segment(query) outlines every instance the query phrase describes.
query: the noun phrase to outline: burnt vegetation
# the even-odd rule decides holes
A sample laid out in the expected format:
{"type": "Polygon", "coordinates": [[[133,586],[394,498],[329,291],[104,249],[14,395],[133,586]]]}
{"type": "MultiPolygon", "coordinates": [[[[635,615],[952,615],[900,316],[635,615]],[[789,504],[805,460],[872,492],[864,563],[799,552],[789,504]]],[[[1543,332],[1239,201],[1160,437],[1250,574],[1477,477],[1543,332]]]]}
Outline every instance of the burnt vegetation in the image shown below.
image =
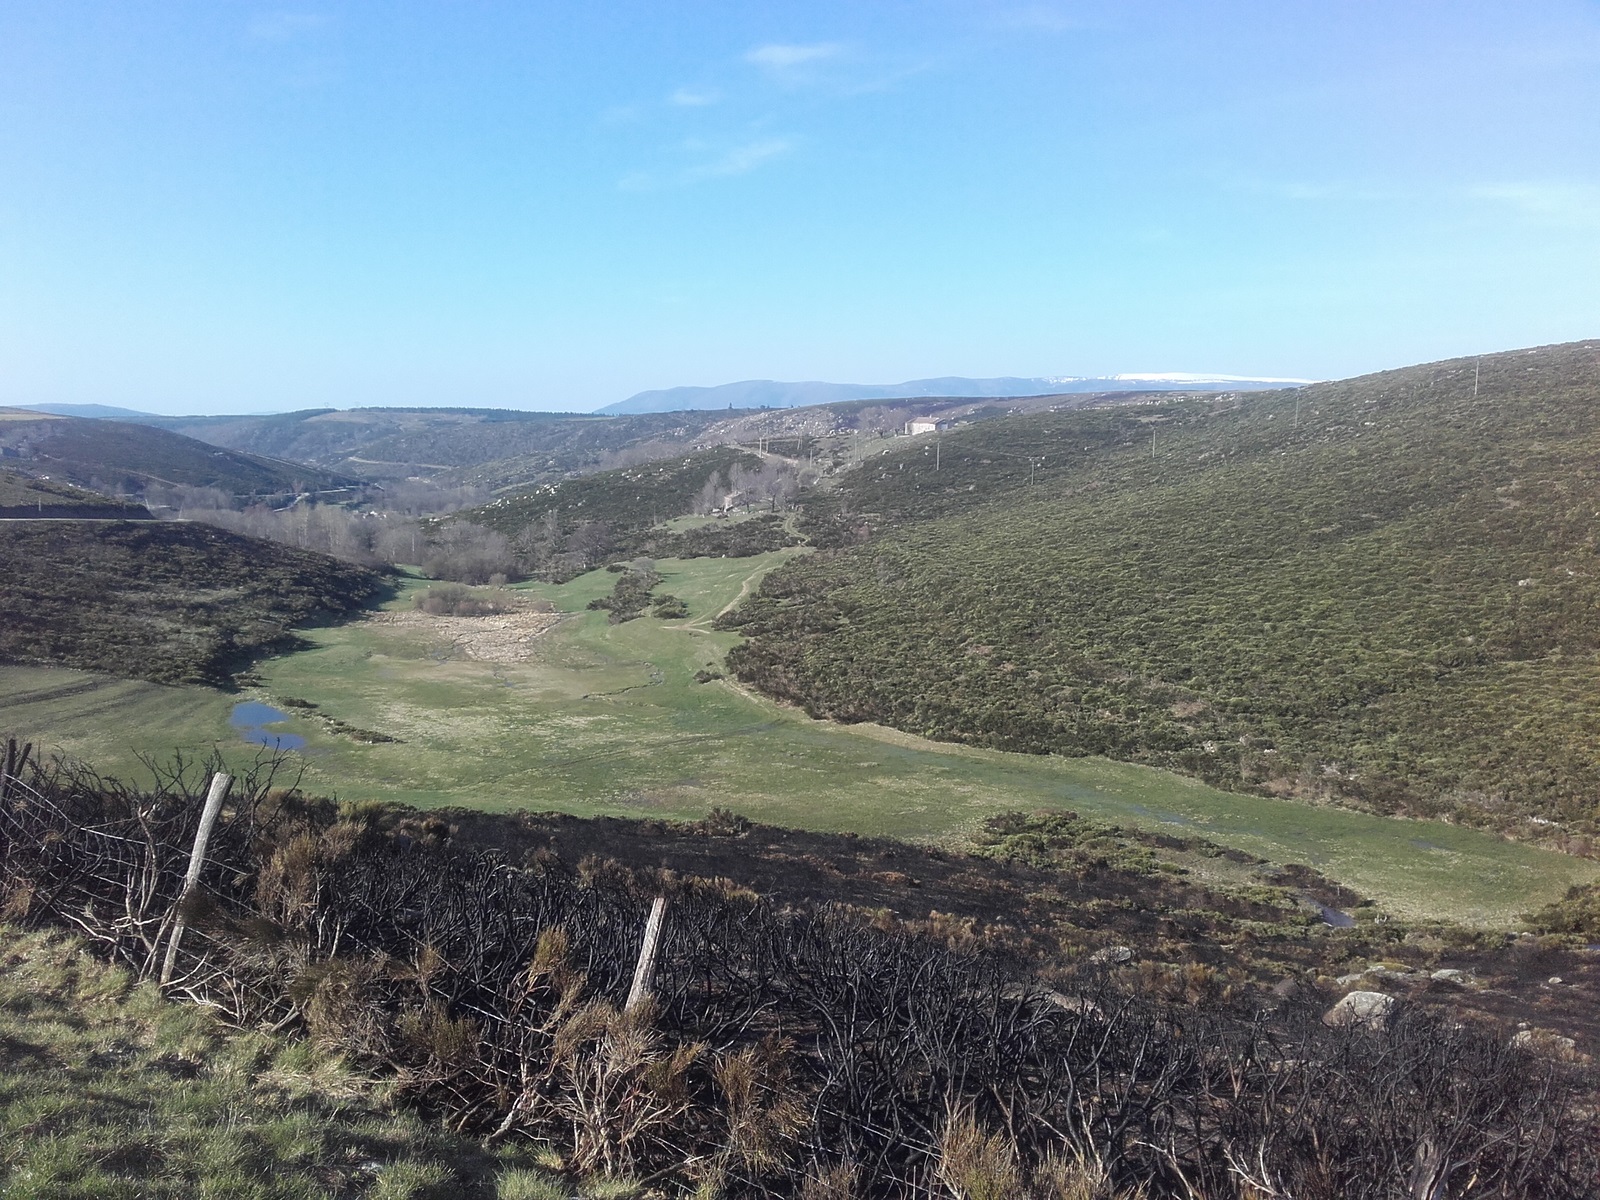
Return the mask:
{"type": "MultiPolygon", "coordinates": [[[[306,800],[260,776],[241,783],[211,838],[166,991],[211,1006],[239,1025],[294,1029],[392,1078],[424,1111],[489,1141],[529,1137],[557,1147],[567,1171],[636,1178],[664,1195],[947,1198],[1173,1196],[1206,1198],[1578,1197],[1591,1195],[1600,1145],[1587,1070],[1416,1005],[1400,1005],[1387,1021],[1330,1027],[1322,1004],[1291,995],[1166,997],[1094,962],[1046,988],[1016,959],[873,923],[844,908],[777,903],[725,884],[656,876],[645,889],[632,873],[540,852],[519,861],[457,843],[440,817],[306,800]],[[670,886],[671,904],[648,1000],[626,1008],[650,894],[670,886]]],[[[200,812],[192,774],[176,769],[142,792],[57,764],[38,769],[13,745],[0,776],[0,898],[11,921],[64,924],[142,977],[160,973],[200,812]]],[[[737,818],[721,815],[704,836],[741,836],[737,818]]]]}

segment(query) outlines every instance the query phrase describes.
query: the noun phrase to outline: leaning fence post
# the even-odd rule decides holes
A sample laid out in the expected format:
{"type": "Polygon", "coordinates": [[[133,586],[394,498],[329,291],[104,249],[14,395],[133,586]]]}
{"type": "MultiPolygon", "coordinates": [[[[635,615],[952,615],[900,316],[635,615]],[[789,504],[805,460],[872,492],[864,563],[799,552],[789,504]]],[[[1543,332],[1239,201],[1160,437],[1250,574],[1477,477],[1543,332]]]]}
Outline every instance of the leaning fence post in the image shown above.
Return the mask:
{"type": "Polygon", "coordinates": [[[649,995],[667,901],[665,897],[657,897],[654,901],[647,921],[643,943],[624,1012],[630,1012],[649,995]]]}
{"type": "Polygon", "coordinates": [[[212,778],[200,820],[182,890],[177,903],[177,914],[160,977],[160,986],[166,986],[174,970],[181,939],[185,928],[184,905],[197,886],[203,865],[208,841],[231,782],[229,775],[217,773],[212,778]]]}

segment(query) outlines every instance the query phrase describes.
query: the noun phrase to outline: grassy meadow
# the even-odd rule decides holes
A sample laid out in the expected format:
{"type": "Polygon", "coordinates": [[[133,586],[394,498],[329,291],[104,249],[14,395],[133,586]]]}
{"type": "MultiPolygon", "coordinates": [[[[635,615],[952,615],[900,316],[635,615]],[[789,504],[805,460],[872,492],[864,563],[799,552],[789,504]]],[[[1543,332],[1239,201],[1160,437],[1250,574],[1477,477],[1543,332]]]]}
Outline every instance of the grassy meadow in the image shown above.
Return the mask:
{"type": "MultiPolygon", "coordinates": [[[[696,819],[719,805],[771,824],[917,839],[959,840],[992,814],[1015,809],[1070,808],[1092,818],[1216,840],[1278,862],[1311,864],[1398,914],[1504,926],[1576,883],[1600,876],[1596,865],[1441,823],[1407,821],[1278,799],[1221,792],[1189,778],[1107,759],[1036,756],[936,743],[878,726],[820,722],[719,679],[697,683],[696,673],[716,672],[737,635],[711,630],[711,620],[793,551],[753,558],[661,560],[659,590],[686,600],[691,616],[678,622],[646,617],[613,626],[587,603],[610,592],[616,576],[599,570],[560,585],[523,585],[517,591],[552,602],[565,619],[533,642],[527,661],[505,664],[472,660],[424,620],[400,624],[362,621],[307,631],[310,648],[262,661],[251,697],[274,704],[291,716],[272,730],[305,737],[305,752],[287,757],[308,791],[434,807],[447,805],[696,819]],[[370,745],[351,736],[351,728],[399,739],[370,745]]],[[[0,725],[114,773],[141,774],[139,756],[204,755],[216,744],[237,764],[253,754],[227,722],[238,696],[203,688],[131,682],[63,670],[0,667],[0,725]]],[[[423,580],[410,580],[388,607],[408,611],[423,580]]]]}
{"type": "MultiPolygon", "coordinates": [[[[296,1200],[360,1194],[378,1200],[443,1200],[444,1196],[495,1200],[566,1200],[575,1188],[533,1166],[526,1146],[509,1146],[497,1154],[430,1124],[397,1104],[393,1086],[364,1076],[310,1041],[228,1029],[206,1008],[164,1001],[152,983],[137,984],[129,972],[99,962],[69,936],[0,925],[0,1195],[12,1200],[160,1200],[197,1196],[255,1200],[296,1200]]],[[[642,1189],[599,1181],[580,1195],[626,1200],[642,1189]]]]}

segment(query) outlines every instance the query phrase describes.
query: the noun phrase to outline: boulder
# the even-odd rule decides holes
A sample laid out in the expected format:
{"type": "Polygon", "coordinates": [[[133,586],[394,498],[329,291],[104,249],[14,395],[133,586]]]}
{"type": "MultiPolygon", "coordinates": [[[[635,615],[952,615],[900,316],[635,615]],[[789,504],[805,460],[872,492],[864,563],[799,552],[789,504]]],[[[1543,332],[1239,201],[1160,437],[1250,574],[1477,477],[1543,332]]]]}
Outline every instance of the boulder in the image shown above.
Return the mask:
{"type": "Polygon", "coordinates": [[[1578,1057],[1575,1040],[1543,1028],[1521,1029],[1511,1038],[1511,1047],[1547,1058],[1563,1061],[1575,1061],[1578,1057]]]}
{"type": "Polygon", "coordinates": [[[1117,945],[1103,948],[1090,955],[1090,962],[1105,965],[1114,965],[1125,964],[1133,960],[1133,949],[1125,945],[1117,945]]]}
{"type": "Polygon", "coordinates": [[[1467,973],[1458,969],[1448,968],[1442,968],[1431,973],[1431,980],[1465,986],[1469,980],[1467,973]]]}
{"type": "Polygon", "coordinates": [[[1323,1017],[1324,1023],[1332,1027],[1364,1027],[1370,1029],[1381,1029],[1389,1021],[1396,1003],[1393,997],[1377,992],[1358,990],[1346,994],[1323,1017]]]}

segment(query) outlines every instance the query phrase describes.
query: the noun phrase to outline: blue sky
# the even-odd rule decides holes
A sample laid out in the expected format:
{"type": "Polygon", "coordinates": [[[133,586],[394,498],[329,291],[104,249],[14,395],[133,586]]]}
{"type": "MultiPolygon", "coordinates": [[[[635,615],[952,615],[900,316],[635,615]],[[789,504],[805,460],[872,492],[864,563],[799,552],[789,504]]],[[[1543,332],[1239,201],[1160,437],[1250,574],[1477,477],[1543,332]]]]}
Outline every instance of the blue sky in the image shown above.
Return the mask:
{"type": "Polygon", "coordinates": [[[335,3],[276,8],[214,0],[12,0],[0,4],[0,403],[99,402],[166,412],[268,411],[316,405],[426,404],[588,409],[648,388],[763,377],[883,383],[919,377],[1198,371],[1323,378],[1475,352],[1600,335],[1600,4],[1592,0],[1152,2],[556,3],[335,3]]]}

